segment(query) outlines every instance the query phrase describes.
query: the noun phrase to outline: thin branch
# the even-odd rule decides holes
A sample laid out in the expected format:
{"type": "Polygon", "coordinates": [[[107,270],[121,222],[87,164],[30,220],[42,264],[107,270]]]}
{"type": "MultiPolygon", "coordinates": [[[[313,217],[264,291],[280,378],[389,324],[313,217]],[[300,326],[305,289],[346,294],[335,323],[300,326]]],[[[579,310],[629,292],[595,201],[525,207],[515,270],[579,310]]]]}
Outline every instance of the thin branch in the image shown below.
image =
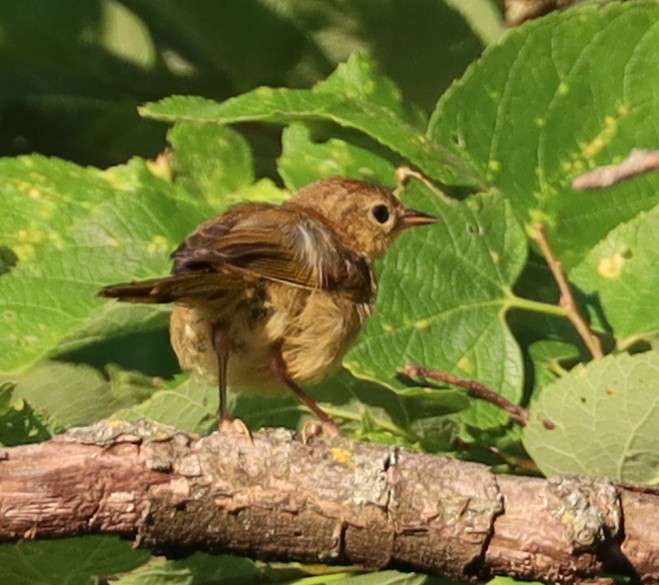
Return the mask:
{"type": "Polygon", "coordinates": [[[604,357],[600,339],[591,331],[586,321],[580,312],[576,303],[562,266],[552,249],[546,234],[546,229],[544,224],[537,223],[531,227],[530,236],[540,249],[559,288],[560,292],[559,304],[567,310],[567,316],[593,357],[598,360],[604,357]]]}
{"type": "MultiPolygon", "coordinates": [[[[473,396],[493,404],[509,413],[511,419],[522,426],[527,425],[529,418],[529,413],[527,409],[521,406],[515,404],[480,382],[473,380],[464,379],[449,373],[439,371],[421,366],[417,364],[409,363],[404,366],[404,374],[410,377],[422,377],[446,383],[466,389],[473,396]]],[[[554,428],[554,425],[548,421],[542,421],[546,428],[554,428]]]]}
{"type": "Polygon", "coordinates": [[[439,198],[443,201],[453,205],[456,202],[450,198],[427,177],[422,173],[407,166],[399,166],[395,172],[397,185],[395,191],[397,196],[405,190],[410,180],[415,179],[419,181],[424,185],[439,198]]]}
{"type": "Polygon", "coordinates": [[[600,189],[608,187],[626,179],[655,170],[659,169],[659,150],[655,150],[633,149],[625,160],[617,164],[598,167],[575,178],[572,183],[573,190],[581,190],[600,189]]]}

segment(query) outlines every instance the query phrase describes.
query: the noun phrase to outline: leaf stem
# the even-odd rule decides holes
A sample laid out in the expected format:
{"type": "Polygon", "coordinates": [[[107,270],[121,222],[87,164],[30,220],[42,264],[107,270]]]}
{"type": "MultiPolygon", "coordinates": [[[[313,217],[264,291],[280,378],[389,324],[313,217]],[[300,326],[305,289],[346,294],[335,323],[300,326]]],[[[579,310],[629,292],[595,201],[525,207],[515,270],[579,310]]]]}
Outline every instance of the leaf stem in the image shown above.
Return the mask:
{"type": "Polygon", "coordinates": [[[506,307],[518,309],[560,317],[565,317],[569,314],[567,308],[559,305],[532,300],[517,296],[510,291],[507,291],[506,307]]]}
{"type": "Polygon", "coordinates": [[[547,237],[545,225],[540,223],[530,226],[529,235],[538,246],[560,290],[559,307],[566,309],[566,315],[590,352],[594,359],[600,359],[604,356],[600,339],[590,330],[589,326],[579,310],[573,296],[561,263],[556,256],[547,237]]]}

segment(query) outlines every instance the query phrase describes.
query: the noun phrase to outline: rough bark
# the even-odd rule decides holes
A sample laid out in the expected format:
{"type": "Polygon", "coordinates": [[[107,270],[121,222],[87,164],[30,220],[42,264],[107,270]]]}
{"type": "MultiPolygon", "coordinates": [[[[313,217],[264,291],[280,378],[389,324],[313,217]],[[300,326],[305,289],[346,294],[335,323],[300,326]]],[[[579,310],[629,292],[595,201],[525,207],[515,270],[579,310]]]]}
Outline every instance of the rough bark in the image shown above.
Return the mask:
{"type": "Polygon", "coordinates": [[[602,571],[629,575],[648,583],[659,583],[659,495],[643,488],[629,488],[590,478],[562,477],[551,479],[493,475],[485,466],[420,454],[390,446],[351,442],[344,439],[315,439],[305,444],[287,430],[275,429],[247,435],[216,433],[202,439],[148,423],[103,422],[84,429],[76,429],[45,443],[0,450],[0,541],[99,533],[116,533],[135,540],[138,545],[179,554],[187,550],[239,553],[257,558],[409,569],[463,579],[486,579],[496,574],[556,582],[594,582],[602,571]]]}

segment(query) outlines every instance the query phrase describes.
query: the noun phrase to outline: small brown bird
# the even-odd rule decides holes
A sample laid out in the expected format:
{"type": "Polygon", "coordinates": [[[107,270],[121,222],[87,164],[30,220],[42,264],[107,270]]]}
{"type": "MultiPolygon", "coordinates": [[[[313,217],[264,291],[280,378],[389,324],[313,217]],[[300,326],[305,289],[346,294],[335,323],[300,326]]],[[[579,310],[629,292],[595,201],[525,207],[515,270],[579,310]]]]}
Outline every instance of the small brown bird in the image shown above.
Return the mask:
{"type": "Polygon", "coordinates": [[[220,429],[231,423],[225,389],[273,395],[290,390],[325,424],[334,430],[338,429],[330,417],[299,386],[316,383],[338,366],[372,310],[377,288],[372,265],[405,228],[435,223],[436,217],[406,208],[391,192],[380,186],[343,177],[332,177],[315,182],[300,190],[297,196],[279,206],[262,203],[241,203],[200,225],[172,255],[174,262],[171,277],[107,286],[99,295],[137,303],[176,303],[170,322],[171,341],[182,368],[219,382],[220,404],[220,429]]]}

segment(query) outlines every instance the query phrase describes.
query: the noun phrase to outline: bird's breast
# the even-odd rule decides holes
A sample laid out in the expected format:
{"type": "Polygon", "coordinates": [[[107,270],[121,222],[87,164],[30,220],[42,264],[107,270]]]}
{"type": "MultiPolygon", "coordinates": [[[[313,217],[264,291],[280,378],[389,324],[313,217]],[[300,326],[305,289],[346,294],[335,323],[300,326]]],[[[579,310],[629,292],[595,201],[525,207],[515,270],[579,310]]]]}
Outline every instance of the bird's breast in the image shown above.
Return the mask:
{"type": "Polygon", "coordinates": [[[335,291],[310,290],[272,282],[265,288],[263,294],[251,295],[229,305],[197,301],[184,304],[177,304],[172,315],[170,327],[172,345],[183,369],[195,372],[210,381],[217,381],[218,372],[217,357],[212,341],[214,327],[222,327],[228,332],[231,344],[228,366],[228,385],[232,390],[269,395],[285,394],[289,391],[273,377],[271,366],[276,353],[280,351],[291,380],[303,385],[316,383],[339,366],[343,357],[354,341],[371,311],[370,302],[356,302],[346,295],[335,291]]]}

